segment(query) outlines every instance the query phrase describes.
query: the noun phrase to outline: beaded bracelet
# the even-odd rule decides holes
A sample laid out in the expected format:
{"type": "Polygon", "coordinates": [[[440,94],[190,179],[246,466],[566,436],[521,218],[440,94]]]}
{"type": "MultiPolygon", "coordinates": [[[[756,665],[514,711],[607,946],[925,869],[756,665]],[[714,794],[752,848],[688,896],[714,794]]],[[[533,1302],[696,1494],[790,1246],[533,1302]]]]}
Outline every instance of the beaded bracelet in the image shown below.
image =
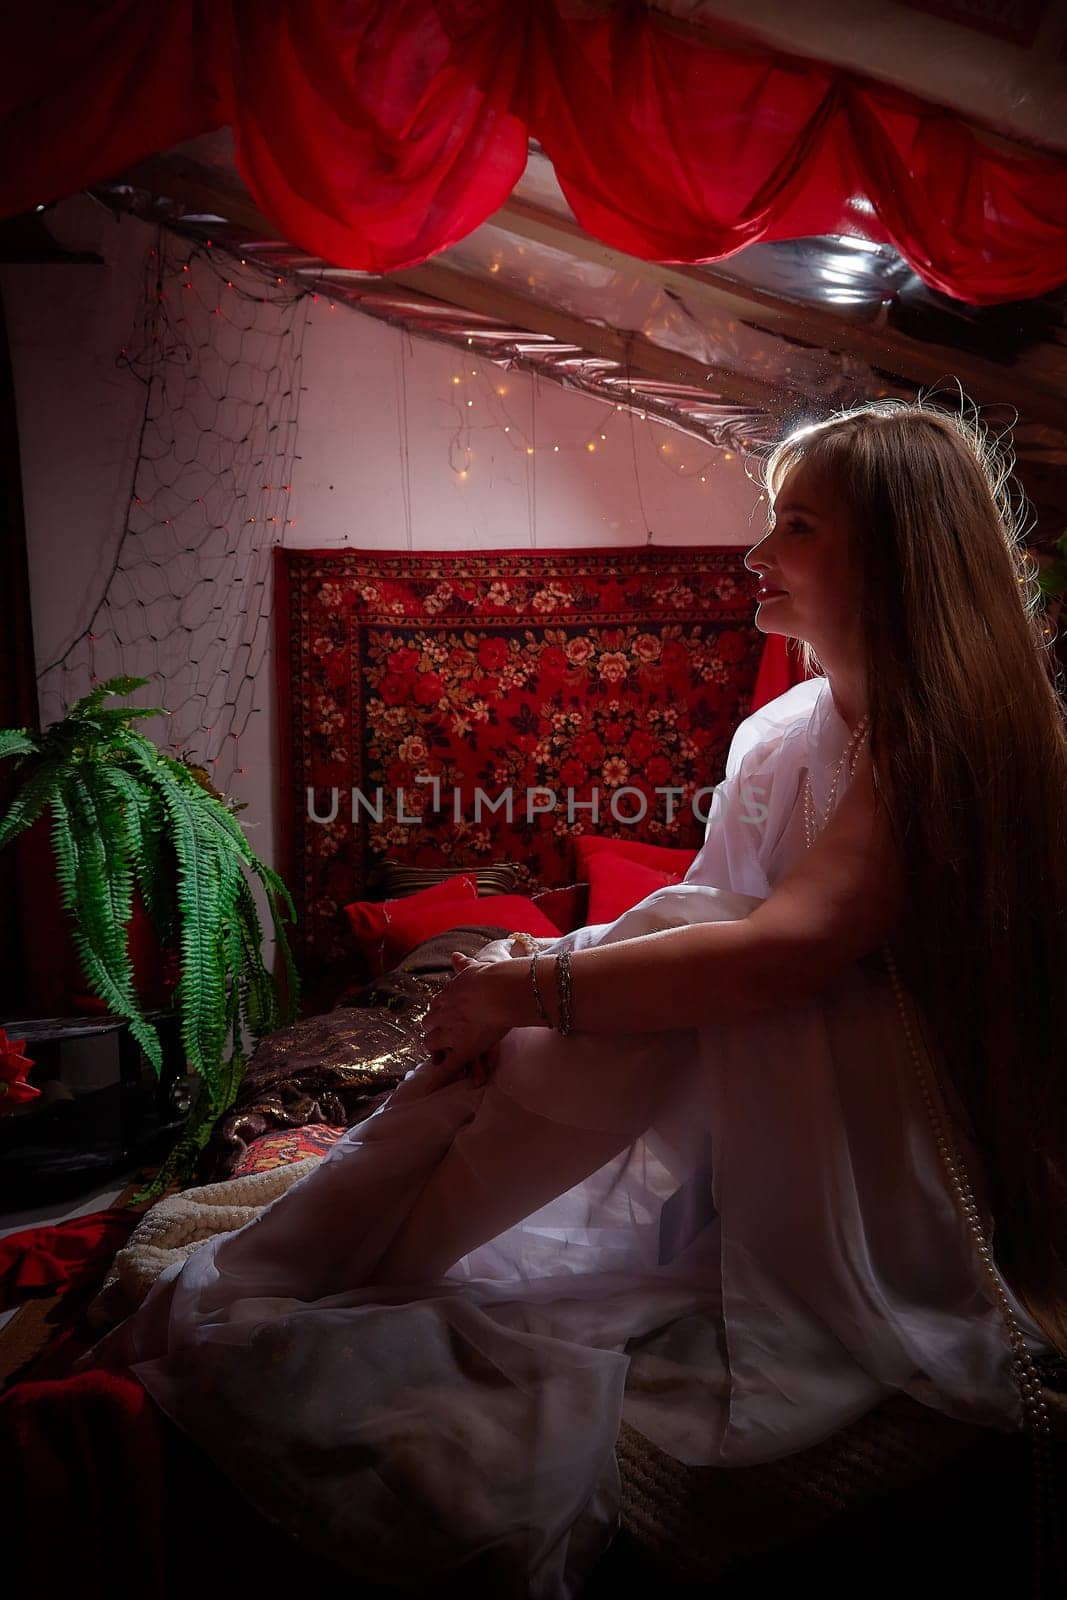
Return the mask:
{"type": "Polygon", "coordinates": [[[569,951],[562,951],[557,957],[556,971],[559,1006],[559,1016],[558,1031],[565,1036],[570,1034],[573,1030],[572,1003],[572,991],[570,965],[571,956],[569,951]]]}
{"type": "Polygon", "coordinates": [[[538,955],[536,954],[531,957],[530,966],[530,973],[532,986],[539,1015],[545,1025],[551,1027],[551,1020],[544,1005],[539,986],[536,970],[538,955]]]}

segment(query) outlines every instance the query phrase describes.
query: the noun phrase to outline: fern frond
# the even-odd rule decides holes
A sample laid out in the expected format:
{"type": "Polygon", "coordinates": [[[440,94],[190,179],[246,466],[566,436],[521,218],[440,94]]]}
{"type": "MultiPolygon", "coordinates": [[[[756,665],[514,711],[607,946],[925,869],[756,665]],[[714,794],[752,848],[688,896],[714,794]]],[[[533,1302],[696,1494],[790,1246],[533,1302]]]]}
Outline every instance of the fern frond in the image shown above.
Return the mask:
{"type": "Polygon", "coordinates": [[[169,715],[163,707],[120,707],[100,710],[79,719],[78,725],[83,738],[96,738],[103,742],[110,742],[116,733],[128,731],[131,720],[150,717],[169,715]]]}
{"type": "Polygon", "coordinates": [[[0,821],[0,850],[32,824],[58,791],[63,778],[63,763],[57,760],[46,759],[41,761],[23,784],[0,821]]]}
{"type": "Polygon", "coordinates": [[[267,889],[272,921],[276,942],[281,952],[286,973],[287,1002],[284,1014],[279,1017],[279,1025],[288,1025],[295,1021],[298,1015],[301,984],[286,930],[279,914],[277,902],[280,898],[289,912],[289,921],[294,924],[298,920],[290,891],[278,875],[261,863],[263,870],[261,876],[267,889]]]}
{"type": "Polygon", "coordinates": [[[140,782],[116,763],[104,763],[100,769],[101,782],[122,802],[121,823],[126,839],[127,852],[133,864],[136,882],[153,926],[161,941],[169,940],[172,933],[174,902],[160,848],[166,819],[157,791],[148,784],[140,782]]]}
{"type": "Polygon", "coordinates": [[[262,933],[257,907],[250,887],[246,882],[238,902],[237,912],[244,949],[244,964],[248,977],[245,1018],[250,1034],[257,1041],[280,1026],[280,1009],[278,988],[271,975],[267,972],[262,959],[262,933]]]}
{"type": "Polygon", "coordinates": [[[68,709],[65,720],[81,721],[94,715],[102,706],[106,698],[118,695],[128,695],[136,689],[148,685],[151,680],[145,677],[120,675],[97,684],[88,694],[77,701],[68,709]]]}
{"type": "Polygon", "coordinates": [[[77,845],[71,828],[69,811],[62,790],[57,790],[50,803],[53,814],[51,838],[61,902],[66,911],[73,912],[76,906],[78,891],[78,856],[77,845]]]}
{"type": "Polygon", "coordinates": [[[133,871],[122,829],[116,825],[113,797],[101,786],[98,770],[87,764],[81,773],[70,774],[66,787],[68,822],[76,847],[76,899],[72,907],[74,940],[94,990],[113,1012],[126,1018],[130,1031],[159,1075],[162,1070],[162,1053],[158,1034],[143,1015],[135,993],[127,937],[132,904],[133,871]]]}
{"type": "Polygon", "coordinates": [[[203,792],[198,787],[196,797],[175,781],[162,763],[155,769],[155,778],[170,821],[178,865],[178,899],[182,964],[180,990],[183,1039],[189,1060],[214,1092],[225,1034],[224,939],[232,919],[242,877],[239,863],[232,851],[219,848],[218,836],[202,815],[203,792]]]}
{"type": "Polygon", "coordinates": [[[37,753],[40,747],[27,728],[0,730],[0,760],[11,756],[37,753]]]}
{"type": "MultiPolygon", "coordinates": [[[[291,894],[279,875],[256,855],[240,824],[225,807],[208,795],[196,785],[204,818],[208,826],[214,828],[239,851],[242,860],[264,884],[276,937],[286,969],[289,1001],[284,1021],[295,1021],[299,991],[299,978],[288,940],[277,910],[276,900],[281,898],[289,910],[292,922],[296,922],[296,910],[291,894]]],[[[268,974],[264,975],[275,996],[271,1008],[274,1028],[281,1025],[281,1008],[275,980],[268,974]]],[[[263,942],[257,914],[254,922],[258,943],[263,942]]]]}

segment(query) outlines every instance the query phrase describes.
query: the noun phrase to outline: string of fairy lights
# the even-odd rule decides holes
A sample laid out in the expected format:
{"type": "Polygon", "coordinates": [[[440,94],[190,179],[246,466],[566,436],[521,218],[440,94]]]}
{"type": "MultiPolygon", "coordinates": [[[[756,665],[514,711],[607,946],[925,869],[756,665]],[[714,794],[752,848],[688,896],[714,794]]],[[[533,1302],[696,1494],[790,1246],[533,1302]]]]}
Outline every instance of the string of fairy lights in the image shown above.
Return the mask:
{"type": "MultiPolygon", "coordinates": [[[[495,405],[510,395],[512,386],[496,371],[483,366],[462,366],[451,375],[451,388],[463,391],[453,402],[459,419],[449,449],[449,464],[458,481],[465,482],[472,476],[475,453],[471,435],[475,425],[501,433],[516,454],[540,458],[571,455],[607,455],[614,440],[615,424],[620,419],[631,435],[636,420],[652,426],[671,427],[660,419],[651,417],[636,401],[629,403],[590,400],[590,405],[608,409],[607,418],[587,429],[584,437],[572,442],[555,437],[538,443],[534,421],[527,428],[506,405],[495,405]],[[465,417],[464,412],[472,410],[488,419],[483,423],[465,417]]],[[[655,456],[675,478],[707,484],[718,460],[732,462],[739,452],[703,443],[694,434],[680,433],[685,445],[668,440],[653,442],[655,456]]],[[[630,384],[629,393],[636,398],[637,388],[630,384]]],[[[750,440],[744,439],[741,446],[747,449],[750,440]]],[[[537,394],[536,382],[530,392],[537,394]]]]}

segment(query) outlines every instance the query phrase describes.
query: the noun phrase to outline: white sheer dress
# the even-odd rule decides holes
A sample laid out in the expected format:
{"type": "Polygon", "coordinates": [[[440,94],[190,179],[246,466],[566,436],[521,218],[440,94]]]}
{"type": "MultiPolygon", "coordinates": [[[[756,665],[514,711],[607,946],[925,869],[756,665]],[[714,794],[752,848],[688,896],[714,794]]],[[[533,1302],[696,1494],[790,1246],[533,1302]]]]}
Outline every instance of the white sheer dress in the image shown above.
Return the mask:
{"type": "MultiPolygon", "coordinates": [[[[160,1279],[141,1308],[99,1347],[100,1358],[128,1365],[165,1412],[212,1455],[254,1505],[358,1576],[420,1595],[457,1569],[467,1592],[572,1600],[618,1527],[620,1494],[614,1448],[621,1418],[686,1464],[744,1465],[776,1459],[826,1438],[899,1389],[949,1414],[1007,1431],[1023,1426],[1004,1322],[944,1176],[887,973],[867,959],[847,968],[814,1002],[744,1022],[627,1037],[517,1029],[502,1041],[498,1071],[484,1088],[466,1079],[426,1095],[415,1071],[377,1112],[345,1134],[318,1167],[244,1228],[210,1241],[160,1279]],[[375,1265],[443,1159],[448,1171],[436,1233],[454,1239],[454,1266],[429,1268],[412,1287],[375,1287],[375,1265]]],[[[584,928],[549,947],[578,949],[684,923],[745,917],[804,848],[800,785],[809,770],[820,818],[848,733],[822,677],[799,684],[740,725],[713,802],[704,845],[683,883],[660,890],[612,923],[584,928]]],[[[951,1121],[976,1194],[982,1195],[977,1161],[957,1107],[951,1121]]],[[[1006,1291],[1033,1351],[1048,1349],[1040,1330],[1006,1291]]],[[[483,954],[507,960],[509,946],[499,940],[483,954]]]]}

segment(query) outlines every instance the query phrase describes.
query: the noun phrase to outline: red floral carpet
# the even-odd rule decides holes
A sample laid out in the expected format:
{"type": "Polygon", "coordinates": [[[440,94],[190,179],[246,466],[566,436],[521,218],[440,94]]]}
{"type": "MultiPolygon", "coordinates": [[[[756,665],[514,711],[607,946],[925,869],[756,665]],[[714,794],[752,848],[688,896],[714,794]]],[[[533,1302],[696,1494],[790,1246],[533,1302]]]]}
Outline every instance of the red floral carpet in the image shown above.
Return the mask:
{"type": "Polygon", "coordinates": [[[343,904],[374,892],[375,869],[386,857],[409,864],[464,866],[514,861],[528,883],[557,884],[573,880],[572,834],[583,830],[662,844],[697,846],[733,731],[749,709],[764,640],[755,627],[752,582],[739,547],[642,547],[462,553],[276,549],[277,671],[281,729],[284,872],[301,914],[293,945],[302,972],[347,959],[343,904]]]}

